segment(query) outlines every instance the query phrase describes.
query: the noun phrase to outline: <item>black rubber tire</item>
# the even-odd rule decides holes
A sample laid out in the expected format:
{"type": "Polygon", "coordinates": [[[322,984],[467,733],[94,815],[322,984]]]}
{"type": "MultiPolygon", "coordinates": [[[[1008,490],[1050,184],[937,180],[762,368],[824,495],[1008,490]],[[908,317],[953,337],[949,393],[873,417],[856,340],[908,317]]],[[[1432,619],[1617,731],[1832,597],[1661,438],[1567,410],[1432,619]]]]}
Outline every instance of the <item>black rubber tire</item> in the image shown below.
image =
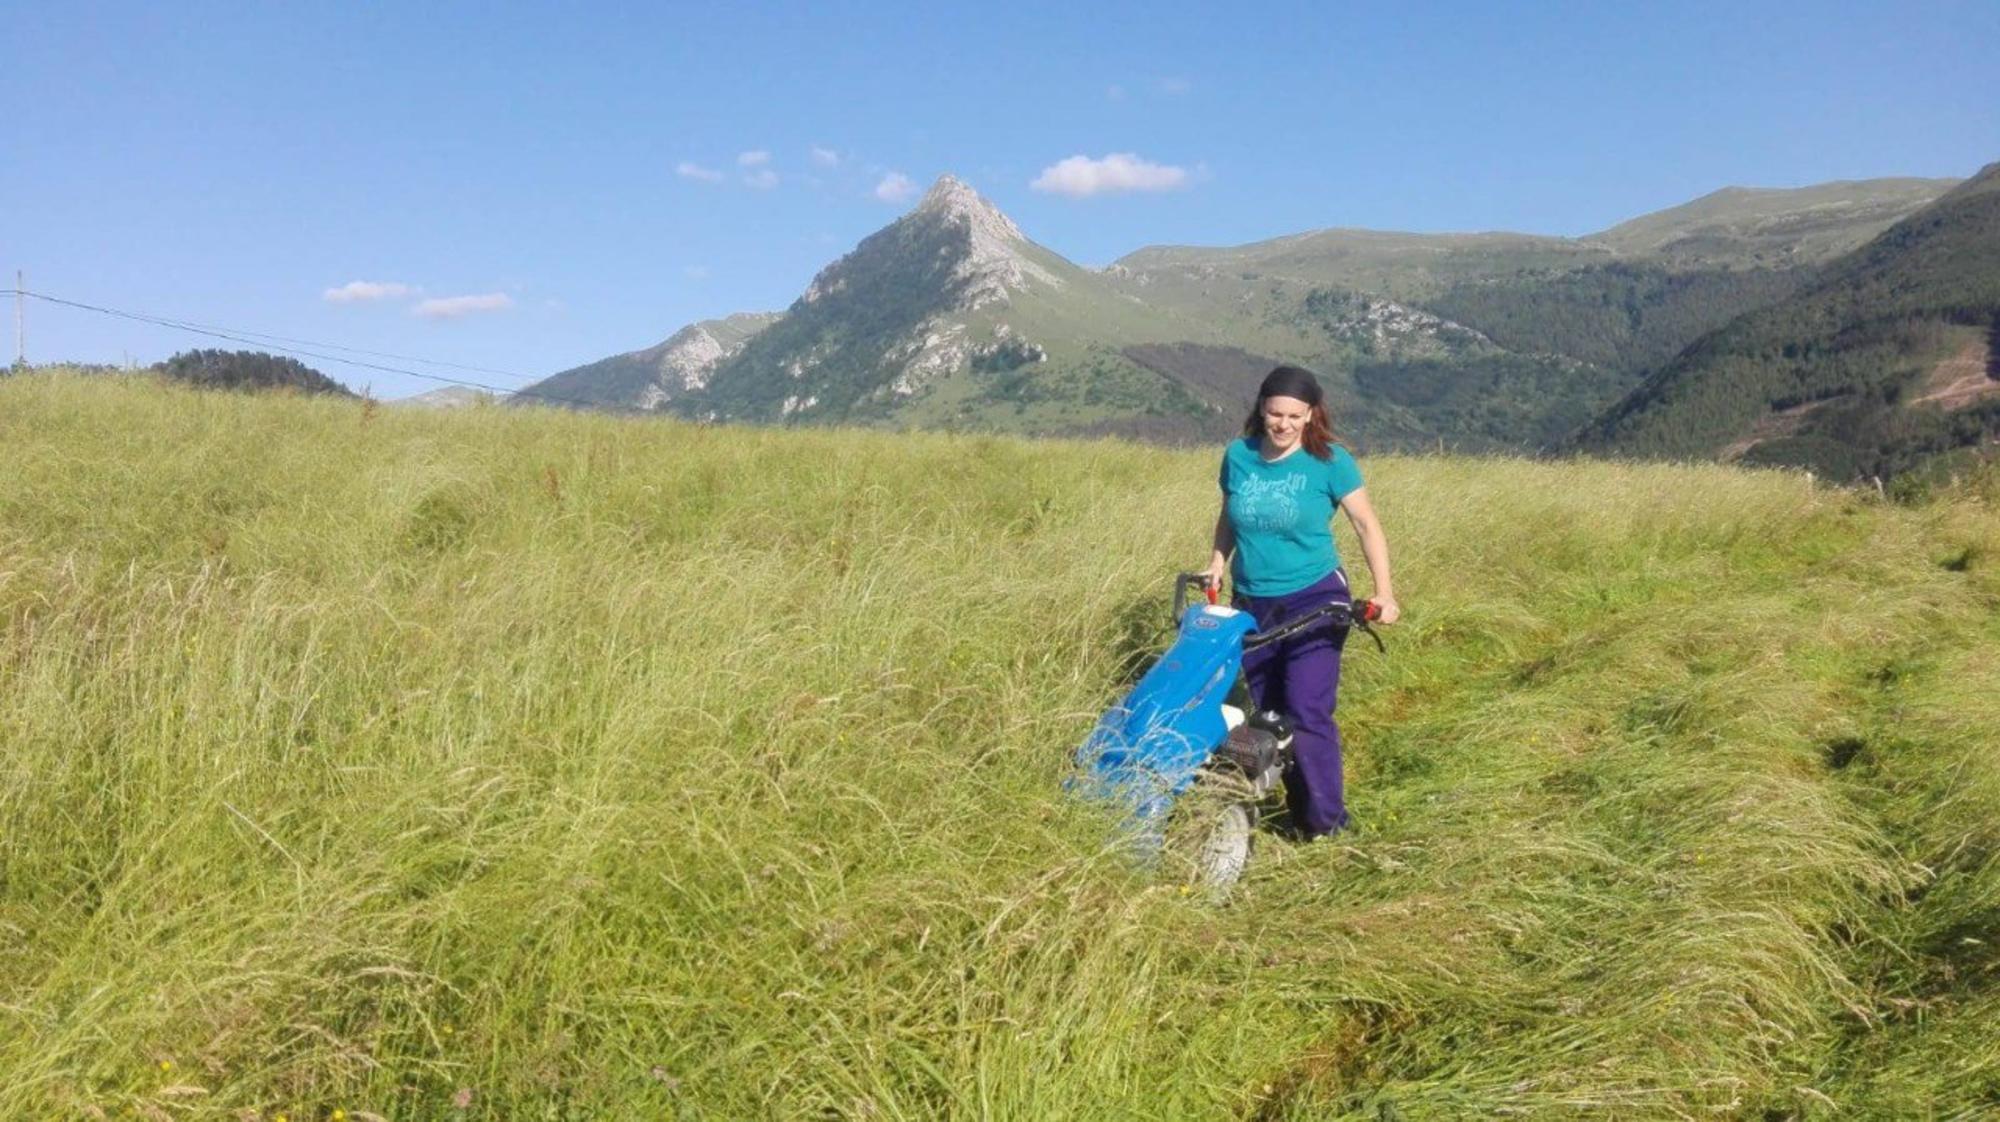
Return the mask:
{"type": "Polygon", "coordinates": [[[1232,771],[1219,770],[1203,771],[1189,789],[1177,800],[1167,827],[1166,874],[1190,886],[1199,887],[1214,897],[1224,895],[1241,879],[1251,855],[1258,809],[1250,785],[1232,771]]]}
{"type": "Polygon", "coordinates": [[[1224,806],[1213,815],[1202,850],[1197,859],[1197,875],[1200,881],[1211,893],[1226,892],[1238,882],[1247,866],[1251,855],[1256,818],[1255,807],[1247,803],[1232,803],[1224,806]]]}

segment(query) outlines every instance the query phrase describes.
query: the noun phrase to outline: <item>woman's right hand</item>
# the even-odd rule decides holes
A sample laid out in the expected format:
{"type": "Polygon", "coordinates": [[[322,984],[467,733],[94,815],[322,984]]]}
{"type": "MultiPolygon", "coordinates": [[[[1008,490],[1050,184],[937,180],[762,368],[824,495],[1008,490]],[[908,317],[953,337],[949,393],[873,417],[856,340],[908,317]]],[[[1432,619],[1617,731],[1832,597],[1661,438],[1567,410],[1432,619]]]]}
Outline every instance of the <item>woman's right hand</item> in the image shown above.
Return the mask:
{"type": "Polygon", "coordinates": [[[1210,562],[1203,574],[1207,587],[1220,595],[1224,578],[1228,571],[1228,561],[1220,552],[1213,554],[1210,562]]]}

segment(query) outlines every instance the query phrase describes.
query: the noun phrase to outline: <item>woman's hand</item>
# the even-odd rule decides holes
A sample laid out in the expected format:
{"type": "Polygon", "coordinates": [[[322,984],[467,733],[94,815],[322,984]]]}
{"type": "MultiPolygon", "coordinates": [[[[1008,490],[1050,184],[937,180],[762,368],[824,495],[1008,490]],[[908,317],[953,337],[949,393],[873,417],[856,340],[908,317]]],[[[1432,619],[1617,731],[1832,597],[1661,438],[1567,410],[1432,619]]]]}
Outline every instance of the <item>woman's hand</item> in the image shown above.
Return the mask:
{"type": "Polygon", "coordinates": [[[1360,539],[1363,553],[1370,575],[1370,584],[1374,590],[1373,601],[1380,607],[1379,623],[1390,624],[1396,622],[1400,615],[1400,608],[1393,593],[1388,547],[1385,535],[1364,487],[1354,490],[1340,500],[1360,539]]]}
{"type": "Polygon", "coordinates": [[[1217,516],[1213,532],[1211,560],[1204,572],[1207,588],[1219,597],[1223,579],[1229,568],[1229,556],[1235,547],[1234,531],[1228,519],[1226,501],[1217,516]]]}
{"type": "Polygon", "coordinates": [[[1214,552],[1211,560],[1204,573],[1207,587],[1219,595],[1222,588],[1222,582],[1228,571],[1228,559],[1220,552],[1214,552]]]}

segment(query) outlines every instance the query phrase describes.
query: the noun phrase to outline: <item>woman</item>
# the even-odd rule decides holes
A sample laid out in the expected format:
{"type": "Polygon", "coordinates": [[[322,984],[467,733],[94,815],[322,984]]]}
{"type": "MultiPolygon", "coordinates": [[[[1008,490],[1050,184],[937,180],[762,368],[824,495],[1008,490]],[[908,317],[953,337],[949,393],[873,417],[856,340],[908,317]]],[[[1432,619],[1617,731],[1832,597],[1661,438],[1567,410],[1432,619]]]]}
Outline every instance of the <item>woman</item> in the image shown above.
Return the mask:
{"type": "MultiPolygon", "coordinates": [[[[1352,455],[1334,442],[1320,385],[1310,371],[1282,365],[1264,379],[1241,438],[1226,448],[1219,477],[1224,503],[1215,525],[1212,557],[1206,573],[1211,588],[1219,588],[1225,570],[1233,575],[1236,607],[1251,612],[1263,629],[1332,601],[1351,602],[1350,589],[1333,541],[1331,522],[1335,506],[1346,512],[1359,538],[1383,623],[1393,623],[1401,613],[1394,595],[1386,540],[1352,455]]],[[[1346,827],[1339,734],[1333,716],[1346,629],[1318,628],[1245,654],[1244,672],[1257,708],[1283,711],[1294,724],[1296,764],[1284,777],[1294,831],[1308,840],[1346,827]]]]}

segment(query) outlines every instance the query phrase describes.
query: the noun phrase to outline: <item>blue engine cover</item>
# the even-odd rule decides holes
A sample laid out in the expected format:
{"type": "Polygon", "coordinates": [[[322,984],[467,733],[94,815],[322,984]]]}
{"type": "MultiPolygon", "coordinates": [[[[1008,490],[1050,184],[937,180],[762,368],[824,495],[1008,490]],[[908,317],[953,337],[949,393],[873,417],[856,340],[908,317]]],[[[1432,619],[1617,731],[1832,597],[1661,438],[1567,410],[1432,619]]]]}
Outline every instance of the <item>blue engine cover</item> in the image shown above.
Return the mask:
{"type": "Polygon", "coordinates": [[[1139,827],[1153,834],[1176,796],[1187,788],[1211,753],[1229,734],[1221,707],[1240,670],[1243,638],[1257,626],[1251,614],[1222,607],[1195,605],[1184,612],[1176,641],[1119,705],[1106,713],[1077,753],[1082,793],[1129,806],[1139,827]]]}

